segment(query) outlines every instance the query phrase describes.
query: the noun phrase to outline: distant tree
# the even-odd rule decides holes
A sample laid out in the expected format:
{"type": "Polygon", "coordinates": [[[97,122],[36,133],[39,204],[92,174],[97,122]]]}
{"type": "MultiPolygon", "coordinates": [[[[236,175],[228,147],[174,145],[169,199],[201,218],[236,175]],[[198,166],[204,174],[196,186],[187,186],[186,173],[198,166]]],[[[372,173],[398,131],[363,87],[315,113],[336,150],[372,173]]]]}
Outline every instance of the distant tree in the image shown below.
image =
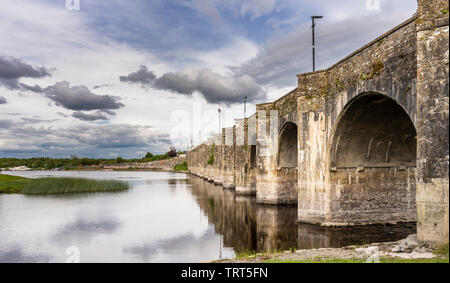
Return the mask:
{"type": "Polygon", "coordinates": [[[171,157],[175,157],[177,156],[177,152],[175,148],[176,147],[171,146],[169,151],[167,153],[168,156],[171,157]]]}
{"type": "Polygon", "coordinates": [[[153,153],[147,152],[145,156],[145,158],[149,158],[148,159],[153,157],[155,155],[151,154],[153,153]]]}
{"type": "Polygon", "coordinates": [[[117,157],[116,159],[116,163],[121,164],[121,163],[125,163],[125,159],[124,159],[121,157],[117,157]]]}

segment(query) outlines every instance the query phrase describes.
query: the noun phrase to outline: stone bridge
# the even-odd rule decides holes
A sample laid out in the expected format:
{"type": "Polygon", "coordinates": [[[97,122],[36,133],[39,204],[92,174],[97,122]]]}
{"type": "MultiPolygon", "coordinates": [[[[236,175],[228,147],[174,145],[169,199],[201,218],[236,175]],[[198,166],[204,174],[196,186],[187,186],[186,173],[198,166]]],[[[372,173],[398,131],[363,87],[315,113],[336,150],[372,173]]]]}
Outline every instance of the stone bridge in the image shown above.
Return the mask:
{"type": "Polygon", "coordinates": [[[248,118],[236,120],[236,124],[188,152],[187,157],[190,172],[229,189],[235,189],[236,194],[256,194],[257,204],[296,204],[298,208],[298,221],[326,225],[350,225],[417,221],[418,238],[422,241],[435,244],[448,242],[448,230],[449,106],[449,39],[448,2],[441,0],[419,0],[417,14],[325,70],[298,75],[298,87],[276,101],[257,105],[257,112],[248,118]]]}

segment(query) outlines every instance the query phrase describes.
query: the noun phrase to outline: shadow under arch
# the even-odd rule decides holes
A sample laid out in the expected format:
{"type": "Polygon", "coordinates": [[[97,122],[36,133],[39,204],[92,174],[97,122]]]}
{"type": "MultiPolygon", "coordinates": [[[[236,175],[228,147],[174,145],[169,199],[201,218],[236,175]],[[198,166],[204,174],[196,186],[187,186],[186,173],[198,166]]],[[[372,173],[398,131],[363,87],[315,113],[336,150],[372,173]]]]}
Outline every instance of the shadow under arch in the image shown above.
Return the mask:
{"type": "Polygon", "coordinates": [[[342,223],[369,223],[411,221],[415,221],[416,217],[415,194],[415,175],[417,142],[414,124],[405,109],[393,99],[386,95],[380,93],[368,92],[359,95],[349,101],[339,115],[334,125],[328,151],[331,189],[330,210],[330,221],[342,223]]]}
{"type": "Polygon", "coordinates": [[[298,162],[297,158],[298,150],[298,134],[297,125],[292,122],[286,122],[282,127],[279,133],[278,142],[278,149],[276,159],[277,167],[275,171],[275,193],[277,197],[278,203],[289,204],[298,204],[298,176],[297,178],[298,162]]]}
{"type": "Polygon", "coordinates": [[[297,168],[298,164],[298,158],[297,160],[298,152],[298,145],[297,141],[298,139],[298,135],[297,124],[290,122],[286,122],[282,127],[280,131],[278,142],[278,146],[277,165],[278,168],[297,168]]]}

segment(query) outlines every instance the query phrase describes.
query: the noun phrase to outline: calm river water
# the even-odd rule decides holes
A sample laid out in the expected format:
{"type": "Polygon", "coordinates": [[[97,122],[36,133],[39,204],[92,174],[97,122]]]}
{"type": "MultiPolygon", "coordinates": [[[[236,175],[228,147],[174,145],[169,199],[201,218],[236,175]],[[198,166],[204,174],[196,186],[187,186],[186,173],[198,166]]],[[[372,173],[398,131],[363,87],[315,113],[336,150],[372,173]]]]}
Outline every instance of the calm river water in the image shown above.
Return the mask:
{"type": "Polygon", "coordinates": [[[196,177],[181,173],[155,172],[116,172],[94,171],[84,172],[60,171],[31,171],[27,172],[9,172],[8,174],[34,178],[49,176],[72,176],[99,179],[116,179],[130,182],[130,190],[125,192],[86,194],[34,196],[19,195],[0,195],[0,262],[65,262],[69,257],[65,252],[68,247],[78,248],[80,262],[194,262],[233,257],[236,253],[250,250],[267,251],[294,248],[338,247],[347,245],[400,239],[415,232],[415,225],[378,226],[350,228],[329,228],[297,223],[297,208],[290,206],[272,206],[256,205],[255,198],[235,195],[233,191],[223,189],[196,177]]]}

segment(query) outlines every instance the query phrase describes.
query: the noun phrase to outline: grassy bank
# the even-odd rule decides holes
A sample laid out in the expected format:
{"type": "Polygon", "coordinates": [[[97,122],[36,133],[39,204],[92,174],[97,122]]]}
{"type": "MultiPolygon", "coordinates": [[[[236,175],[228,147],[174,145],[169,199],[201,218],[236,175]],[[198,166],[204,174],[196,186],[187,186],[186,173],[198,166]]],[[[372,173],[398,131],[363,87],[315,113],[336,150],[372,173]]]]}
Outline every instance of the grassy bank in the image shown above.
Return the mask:
{"type": "Polygon", "coordinates": [[[32,179],[14,176],[4,175],[0,175],[0,193],[12,193],[35,194],[54,194],[77,193],[106,192],[127,190],[129,187],[128,183],[122,181],[110,180],[95,180],[80,178],[46,178],[32,179]]]}
{"type": "Polygon", "coordinates": [[[31,179],[15,176],[6,175],[0,174],[0,193],[20,193],[25,185],[27,185],[31,180],[31,179]]]}

